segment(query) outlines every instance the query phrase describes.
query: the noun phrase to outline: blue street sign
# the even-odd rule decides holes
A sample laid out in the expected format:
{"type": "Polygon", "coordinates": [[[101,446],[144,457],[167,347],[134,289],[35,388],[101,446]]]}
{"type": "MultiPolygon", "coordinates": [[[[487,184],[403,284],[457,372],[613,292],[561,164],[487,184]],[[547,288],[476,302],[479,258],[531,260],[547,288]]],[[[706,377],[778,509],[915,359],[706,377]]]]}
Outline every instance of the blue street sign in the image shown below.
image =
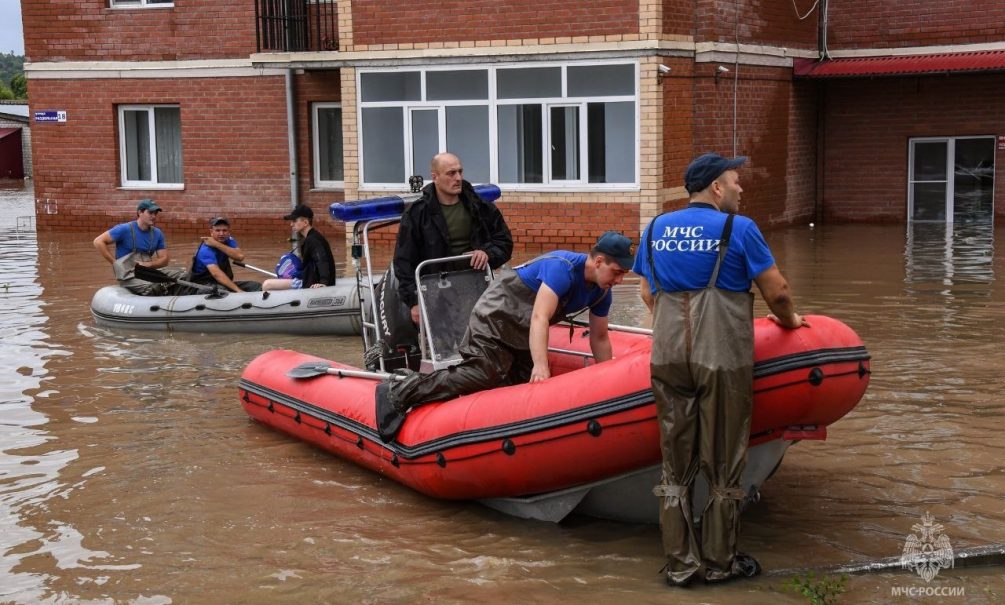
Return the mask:
{"type": "Polygon", "coordinates": [[[67,122],[67,112],[64,110],[45,110],[43,111],[38,111],[34,112],[34,122],[67,122]]]}

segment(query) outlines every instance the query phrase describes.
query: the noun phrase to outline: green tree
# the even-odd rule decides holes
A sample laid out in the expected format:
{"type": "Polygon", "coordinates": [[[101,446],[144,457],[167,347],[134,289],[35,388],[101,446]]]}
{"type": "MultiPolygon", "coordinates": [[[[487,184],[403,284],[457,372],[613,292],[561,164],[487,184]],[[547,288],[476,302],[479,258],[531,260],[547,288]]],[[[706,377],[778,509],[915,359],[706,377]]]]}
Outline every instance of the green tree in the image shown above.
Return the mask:
{"type": "Polygon", "coordinates": [[[13,76],[10,81],[10,88],[17,99],[27,99],[28,94],[26,78],[22,72],[13,76]]]}
{"type": "Polygon", "coordinates": [[[15,99],[15,95],[8,87],[1,83],[0,84],[0,100],[10,100],[15,99]]]}

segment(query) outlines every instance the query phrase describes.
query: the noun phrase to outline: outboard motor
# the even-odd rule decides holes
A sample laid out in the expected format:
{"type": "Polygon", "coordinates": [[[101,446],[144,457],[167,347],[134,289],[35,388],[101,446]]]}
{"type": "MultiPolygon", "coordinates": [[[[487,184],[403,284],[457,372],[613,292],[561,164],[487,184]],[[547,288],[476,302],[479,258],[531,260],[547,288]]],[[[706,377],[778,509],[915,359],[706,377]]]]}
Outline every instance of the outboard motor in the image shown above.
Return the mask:
{"type": "Polygon", "coordinates": [[[402,302],[397,289],[398,282],[392,267],[389,267],[374,287],[374,295],[377,305],[378,316],[374,319],[377,326],[377,340],[366,350],[364,358],[367,369],[374,371],[381,369],[380,361],[383,357],[383,370],[388,371],[407,367],[413,370],[418,370],[421,359],[421,352],[418,342],[419,336],[417,326],[412,322],[410,309],[402,302]]]}

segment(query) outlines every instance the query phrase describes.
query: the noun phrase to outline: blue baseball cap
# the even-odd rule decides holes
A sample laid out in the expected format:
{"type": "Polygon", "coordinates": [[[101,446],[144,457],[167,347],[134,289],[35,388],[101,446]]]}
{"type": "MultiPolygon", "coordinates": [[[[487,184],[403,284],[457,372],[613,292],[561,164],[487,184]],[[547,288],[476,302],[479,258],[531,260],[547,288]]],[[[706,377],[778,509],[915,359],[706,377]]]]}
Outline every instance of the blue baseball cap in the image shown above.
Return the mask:
{"type": "Polygon", "coordinates": [[[689,194],[693,194],[702,191],[726,171],[734,169],[745,163],[749,159],[745,156],[728,159],[714,153],[706,153],[693,160],[686,170],[685,175],[685,187],[689,194]]]}
{"type": "Polygon", "coordinates": [[[615,262],[624,270],[631,270],[634,263],[634,254],[632,241],[627,237],[620,233],[615,231],[609,231],[601,235],[594,247],[594,251],[603,254],[615,262]]]}
{"type": "Polygon", "coordinates": [[[163,209],[157,205],[152,199],[142,199],[138,204],[137,208],[137,212],[141,212],[147,210],[153,212],[159,212],[163,209]]]}

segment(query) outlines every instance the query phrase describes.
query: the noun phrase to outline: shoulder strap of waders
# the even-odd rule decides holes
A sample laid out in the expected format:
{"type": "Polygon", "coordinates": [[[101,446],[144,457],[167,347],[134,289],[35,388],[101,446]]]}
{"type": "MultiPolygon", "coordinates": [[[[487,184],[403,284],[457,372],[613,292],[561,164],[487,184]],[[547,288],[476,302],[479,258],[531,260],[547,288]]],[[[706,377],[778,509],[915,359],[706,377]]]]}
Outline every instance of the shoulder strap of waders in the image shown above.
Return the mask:
{"type": "Polygon", "coordinates": [[[655,217],[651,222],[646,237],[645,247],[651,278],[652,276],[652,285],[656,286],[657,291],[665,291],[658,279],[655,268],[652,250],[652,233],[655,229],[657,220],[669,212],[663,212],[655,217]]]}
{"type": "Polygon", "coordinates": [[[728,214],[718,248],[718,255],[714,269],[707,288],[712,288],[715,286],[720,269],[728,248],[735,214],[728,214]]]}

